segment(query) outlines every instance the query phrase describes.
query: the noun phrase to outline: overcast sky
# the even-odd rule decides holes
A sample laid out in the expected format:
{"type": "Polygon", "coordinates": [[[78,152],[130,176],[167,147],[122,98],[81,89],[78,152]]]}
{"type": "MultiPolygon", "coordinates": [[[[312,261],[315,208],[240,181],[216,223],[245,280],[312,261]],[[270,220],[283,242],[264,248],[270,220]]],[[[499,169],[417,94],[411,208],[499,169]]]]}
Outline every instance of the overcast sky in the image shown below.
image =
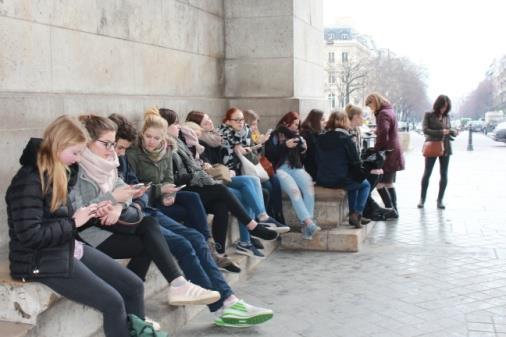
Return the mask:
{"type": "Polygon", "coordinates": [[[324,25],[331,25],[337,17],[347,16],[352,18],[358,31],[371,36],[379,47],[390,49],[400,56],[406,56],[414,62],[426,66],[429,74],[428,83],[428,93],[431,100],[441,93],[447,94],[455,101],[472,91],[483,78],[486,71],[494,59],[506,54],[506,0],[463,0],[459,1],[451,0],[324,0],[324,25]]]}

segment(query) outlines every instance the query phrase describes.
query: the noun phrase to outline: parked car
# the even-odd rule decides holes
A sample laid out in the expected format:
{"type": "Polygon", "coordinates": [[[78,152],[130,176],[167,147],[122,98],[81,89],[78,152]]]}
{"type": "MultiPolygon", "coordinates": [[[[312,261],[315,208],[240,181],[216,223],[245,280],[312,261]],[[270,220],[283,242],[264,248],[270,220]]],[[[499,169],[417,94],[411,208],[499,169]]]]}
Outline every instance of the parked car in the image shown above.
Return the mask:
{"type": "Polygon", "coordinates": [[[494,140],[500,142],[505,142],[506,144],[506,122],[501,122],[503,123],[498,124],[492,133],[489,134],[490,137],[494,140]]]}

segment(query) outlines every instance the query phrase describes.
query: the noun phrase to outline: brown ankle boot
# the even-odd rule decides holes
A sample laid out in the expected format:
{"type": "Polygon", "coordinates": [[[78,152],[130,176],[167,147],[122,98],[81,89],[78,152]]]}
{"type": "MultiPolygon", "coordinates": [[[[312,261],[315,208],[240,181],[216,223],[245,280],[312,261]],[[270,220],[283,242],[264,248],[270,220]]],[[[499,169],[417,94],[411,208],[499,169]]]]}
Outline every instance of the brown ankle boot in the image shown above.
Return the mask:
{"type": "Polygon", "coordinates": [[[351,212],[349,218],[349,224],[354,227],[357,228],[362,228],[361,219],[360,219],[361,217],[362,216],[357,213],[353,212],[351,212]]]}

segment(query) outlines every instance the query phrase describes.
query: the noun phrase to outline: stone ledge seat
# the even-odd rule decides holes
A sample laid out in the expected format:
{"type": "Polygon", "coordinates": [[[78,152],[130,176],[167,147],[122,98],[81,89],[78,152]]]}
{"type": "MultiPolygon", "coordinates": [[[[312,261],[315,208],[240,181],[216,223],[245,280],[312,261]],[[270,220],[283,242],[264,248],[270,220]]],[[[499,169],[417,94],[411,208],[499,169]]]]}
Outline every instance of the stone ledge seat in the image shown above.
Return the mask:
{"type": "Polygon", "coordinates": [[[316,223],[323,229],[315,235],[312,240],[305,240],[302,238],[301,227],[289,198],[285,193],[283,196],[283,211],[286,223],[291,227],[291,231],[282,235],[282,248],[292,250],[305,250],[326,251],[349,252],[358,252],[363,242],[375,223],[372,222],[360,229],[350,227],[347,221],[347,195],[346,190],[326,188],[319,186],[315,186],[315,205],[314,216],[316,223]]]}

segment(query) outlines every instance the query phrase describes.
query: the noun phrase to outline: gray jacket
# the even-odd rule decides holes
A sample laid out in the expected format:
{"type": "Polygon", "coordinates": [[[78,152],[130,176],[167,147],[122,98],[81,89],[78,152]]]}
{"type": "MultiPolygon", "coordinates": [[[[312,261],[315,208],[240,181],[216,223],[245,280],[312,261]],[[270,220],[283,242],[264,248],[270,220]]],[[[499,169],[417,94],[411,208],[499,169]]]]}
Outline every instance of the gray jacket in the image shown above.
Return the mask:
{"type": "MultiPolygon", "coordinates": [[[[93,203],[97,203],[102,201],[109,200],[116,204],[116,201],[111,192],[105,193],[101,193],[98,185],[90,178],[86,175],[85,171],[79,168],[77,182],[71,191],[69,196],[74,209],[77,209],[81,207],[85,207],[93,203]]],[[[79,232],[79,236],[86,242],[94,247],[98,246],[109,237],[113,233],[102,228],[101,227],[91,226],[79,232]]],[[[118,177],[114,184],[113,190],[126,184],[122,179],[118,177]]],[[[122,206],[125,208],[131,203],[131,199],[122,206]]]]}
{"type": "Polygon", "coordinates": [[[457,135],[457,131],[451,128],[451,124],[449,119],[446,115],[441,121],[434,112],[428,112],[424,115],[423,126],[423,131],[425,135],[427,141],[444,141],[444,157],[452,154],[451,144],[450,141],[457,135]],[[443,129],[449,129],[450,131],[449,135],[443,135],[443,129]]]}

